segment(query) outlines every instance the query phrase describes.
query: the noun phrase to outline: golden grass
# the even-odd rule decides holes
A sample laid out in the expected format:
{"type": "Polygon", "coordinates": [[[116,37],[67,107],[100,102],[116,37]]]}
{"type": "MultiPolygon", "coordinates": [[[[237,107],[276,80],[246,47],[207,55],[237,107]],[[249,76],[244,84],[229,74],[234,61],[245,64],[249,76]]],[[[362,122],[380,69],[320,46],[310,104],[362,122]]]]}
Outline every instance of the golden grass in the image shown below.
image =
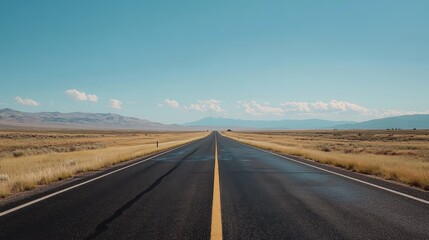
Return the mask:
{"type": "Polygon", "coordinates": [[[63,133],[59,132],[40,132],[36,133],[24,132],[0,132],[0,148],[2,153],[0,157],[0,196],[4,197],[13,193],[20,192],[36,188],[37,186],[69,178],[79,173],[96,170],[129,160],[164,150],[207,136],[207,132],[144,133],[138,132],[105,132],[101,133],[91,132],[83,134],[78,132],[63,133]],[[159,141],[159,148],[156,147],[156,141],[159,141]],[[18,151],[24,154],[13,154],[18,151]]]}
{"type": "Polygon", "coordinates": [[[222,132],[226,136],[248,144],[268,150],[280,153],[298,156],[318,162],[332,165],[361,173],[368,174],[418,187],[422,189],[429,190],[429,131],[389,131],[284,131],[262,132],[222,132]]]}

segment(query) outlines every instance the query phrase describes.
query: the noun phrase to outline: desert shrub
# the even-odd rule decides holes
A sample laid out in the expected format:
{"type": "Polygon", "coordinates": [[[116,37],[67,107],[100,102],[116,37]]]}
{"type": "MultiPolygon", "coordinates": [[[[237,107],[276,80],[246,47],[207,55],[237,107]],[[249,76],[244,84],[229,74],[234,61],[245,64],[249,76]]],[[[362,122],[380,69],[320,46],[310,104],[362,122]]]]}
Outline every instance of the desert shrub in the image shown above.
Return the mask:
{"type": "Polygon", "coordinates": [[[24,152],[21,150],[17,150],[13,151],[13,156],[16,157],[20,157],[24,155],[24,152]]]}
{"type": "Polygon", "coordinates": [[[0,174],[0,182],[5,182],[9,180],[9,175],[5,174],[0,174]]]}
{"type": "Polygon", "coordinates": [[[327,146],[323,146],[321,150],[324,152],[329,152],[332,150],[327,146]]]}

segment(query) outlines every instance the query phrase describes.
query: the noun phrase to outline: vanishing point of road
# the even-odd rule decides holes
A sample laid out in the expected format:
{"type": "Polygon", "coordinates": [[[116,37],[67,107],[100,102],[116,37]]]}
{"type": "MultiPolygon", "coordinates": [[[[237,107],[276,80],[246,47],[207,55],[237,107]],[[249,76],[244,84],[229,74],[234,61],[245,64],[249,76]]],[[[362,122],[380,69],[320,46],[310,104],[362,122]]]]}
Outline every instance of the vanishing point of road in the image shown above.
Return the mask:
{"type": "Polygon", "coordinates": [[[283,157],[239,143],[215,132],[204,138],[164,153],[119,167],[81,181],[72,185],[64,186],[45,194],[0,210],[0,239],[182,239],[429,239],[429,205],[427,192],[422,192],[417,197],[401,191],[407,187],[389,188],[395,184],[379,185],[379,181],[367,181],[356,174],[324,167],[319,165],[283,157]]]}

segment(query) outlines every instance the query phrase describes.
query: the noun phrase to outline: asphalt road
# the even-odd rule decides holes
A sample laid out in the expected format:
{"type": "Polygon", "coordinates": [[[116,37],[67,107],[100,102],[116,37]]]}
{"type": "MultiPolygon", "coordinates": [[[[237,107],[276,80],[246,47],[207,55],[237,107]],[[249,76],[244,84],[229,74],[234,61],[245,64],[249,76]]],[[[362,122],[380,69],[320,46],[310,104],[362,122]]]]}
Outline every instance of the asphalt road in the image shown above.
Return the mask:
{"type": "Polygon", "coordinates": [[[320,170],[247,146],[213,133],[206,138],[62,193],[0,217],[0,239],[210,239],[211,231],[216,141],[217,141],[220,190],[220,200],[222,232],[224,239],[429,239],[429,205],[424,203],[320,170]]]}

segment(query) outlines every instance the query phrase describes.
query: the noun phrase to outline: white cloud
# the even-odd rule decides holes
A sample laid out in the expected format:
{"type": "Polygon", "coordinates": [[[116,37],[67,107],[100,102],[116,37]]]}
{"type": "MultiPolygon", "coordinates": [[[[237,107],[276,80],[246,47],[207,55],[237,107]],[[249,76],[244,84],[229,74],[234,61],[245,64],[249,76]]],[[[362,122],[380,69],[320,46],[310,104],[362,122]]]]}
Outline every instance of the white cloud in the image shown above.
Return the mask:
{"type": "Polygon", "coordinates": [[[187,110],[192,110],[202,112],[212,111],[217,112],[224,112],[220,104],[221,103],[219,100],[209,99],[207,100],[200,100],[196,102],[198,103],[190,104],[189,106],[185,106],[183,107],[187,110]]]}
{"type": "Polygon", "coordinates": [[[375,116],[380,118],[387,117],[399,116],[406,115],[425,114],[429,114],[429,110],[425,111],[415,111],[397,110],[373,110],[375,116]]]}
{"type": "MultiPolygon", "coordinates": [[[[234,115],[238,117],[242,114],[251,115],[257,117],[269,116],[284,117],[294,119],[305,119],[312,118],[344,120],[364,120],[394,116],[417,114],[429,114],[429,111],[409,111],[397,110],[375,109],[369,108],[356,103],[334,99],[329,101],[316,101],[312,102],[300,101],[291,101],[283,102],[276,106],[276,105],[261,101],[238,101],[234,109],[234,115]]],[[[210,99],[208,100],[200,100],[195,103],[182,107],[188,111],[196,111],[205,113],[210,111],[215,112],[222,113],[226,115],[226,111],[222,108],[219,100],[210,99]]],[[[169,101],[165,101],[158,106],[165,106],[169,105],[169,101]]]]}
{"type": "MultiPolygon", "coordinates": [[[[356,103],[334,99],[329,101],[316,101],[312,102],[300,101],[291,101],[283,102],[276,106],[276,105],[261,101],[238,101],[234,108],[233,115],[240,118],[242,114],[258,117],[267,117],[274,116],[278,118],[303,119],[313,118],[343,120],[354,120],[361,121],[370,119],[413,114],[429,114],[429,111],[409,111],[397,110],[375,109],[369,108],[356,103]]],[[[207,100],[202,100],[182,107],[188,111],[196,111],[204,113],[212,111],[226,115],[226,111],[221,106],[221,102],[218,100],[211,99],[207,100]]],[[[158,106],[167,106],[171,102],[165,101],[158,106]]]]}
{"type": "Polygon", "coordinates": [[[15,101],[20,104],[30,106],[39,106],[40,104],[41,103],[34,100],[26,98],[22,98],[18,96],[16,98],[15,96],[15,101]]]}
{"type": "Polygon", "coordinates": [[[316,101],[318,102],[312,103],[312,106],[317,109],[324,110],[328,110],[329,108],[329,104],[321,101],[316,101]]]}
{"type": "Polygon", "coordinates": [[[302,112],[306,113],[335,112],[353,112],[358,113],[364,115],[372,115],[373,111],[360,105],[353,103],[345,101],[332,100],[328,102],[316,101],[318,102],[284,102],[279,105],[285,107],[285,112],[302,112]]]}
{"type": "MultiPolygon", "coordinates": [[[[165,104],[170,107],[173,108],[179,108],[180,105],[179,104],[176,100],[172,99],[166,99],[164,100],[164,104],[165,104]]],[[[161,105],[162,107],[162,104],[161,105]]]]}
{"type": "Polygon", "coordinates": [[[76,100],[86,101],[87,100],[87,96],[86,93],[82,92],[77,91],[79,90],[74,89],[70,89],[65,91],[65,94],[70,96],[76,100]]]}
{"type": "Polygon", "coordinates": [[[68,89],[70,90],[66,90],[64,93],[69,96],[76,100],[83,101],[87,101],[87,100],[92,102],[96,102],[98,101],[98,97],[94,94],[86,94],[85,92],[81,92],[75,89],[68,89]]]}
{"type": "Polygon", "coordinates": [[[384,116],[391,116],[408,115],[417,114],[420,112],[410,111],[394,110],[384,110],[380,112],[378,111],[377,110],[377,114],[384,116]]]}
{"type": "Polygon", "coordinates": [[[328,110],[329,108],[329,107],[336,110],[345,111],[353,111],[362,114],[367,115],[371,114],[371,110],[360,105],[344,101],[331,100],[328,105],[328,110]]]}
{"type": "Polygon", "coordinates": [[[87,94],[88,100],[92,102],[97,102],[98,101],[98,97],[96,95],[92,94],[87,94]]]}
{"type": "Polygon", "coordinates": [[[318,102],[284,102],[280,104],[283,108],[283,110],[289,114],[294,114],[292,113],[310,115],[316,117],[320,116],[325,117],[329,117],[330,115],[334,115],[338,116],[340,114],[346,115],[355,114],[358,116],[366,117],[368,119],[375,117],[380,118],[395,116],[418,114],[429,114],[429,111],[410,111],[398,110],[372,109],[353,103],[346,101],[332,100],[328,102],[316,101],[318,102]]]}
{"type": "Polygon", "coordinates": [[[239,106],[243,107],[245,112],[246,113],[252,115],[260,116],[261,115],[281,115],[285,112],[282,108],[269,106],[268,103],[260,104],[255,101],[238,101],[239,106]]]}
{"type": "Polygon", "coordinates": [[[290,108],[285,110],[287,111],[290,110],[294,110],[302,112],[310,112],[312,111],[310,107],[310,103],[306,102],[286,102],[279,104],[284,107],[288,107],[290,108]]]}
{"type": "Polygon", "coordinates": [[[110,104],[109,106],[115,109],[121,109],[122,107],[122,102],[120,100],[116,99],[110,99],[110,104]]]}

